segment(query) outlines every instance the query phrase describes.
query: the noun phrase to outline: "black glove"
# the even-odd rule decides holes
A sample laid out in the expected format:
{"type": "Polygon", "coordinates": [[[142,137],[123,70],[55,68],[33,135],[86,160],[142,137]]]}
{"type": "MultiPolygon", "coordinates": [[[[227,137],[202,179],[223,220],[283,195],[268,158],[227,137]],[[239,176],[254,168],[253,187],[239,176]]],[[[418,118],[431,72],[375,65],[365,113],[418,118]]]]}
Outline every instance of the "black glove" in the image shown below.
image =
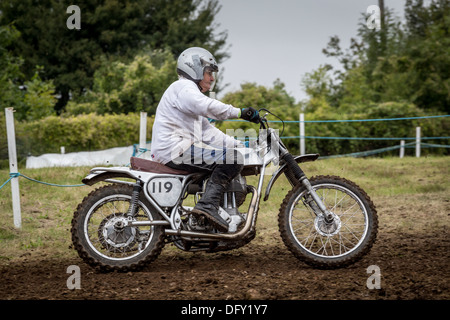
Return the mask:
{"type": "Polygon", "coordinates": [[[255,123],[259,123],[260,121],[259,111],[251,107],[249,107],[241,110],[241,118],[248,121],[255,123]]]}

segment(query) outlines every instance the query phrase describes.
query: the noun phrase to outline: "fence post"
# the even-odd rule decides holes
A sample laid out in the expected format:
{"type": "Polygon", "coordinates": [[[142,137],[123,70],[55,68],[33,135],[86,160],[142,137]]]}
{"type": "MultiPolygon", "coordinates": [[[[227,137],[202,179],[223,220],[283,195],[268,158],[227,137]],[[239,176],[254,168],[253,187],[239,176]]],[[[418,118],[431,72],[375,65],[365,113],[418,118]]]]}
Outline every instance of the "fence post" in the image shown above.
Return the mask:
{"type": "MultiPolygon", "coordinates": [[[[13,116],[14,108],[5,108],[5,114],[7,133],[8,148],[9,160],[10,174],[18,174],[18,168],[15,136],[14,115],[13,116]]],[[[21,228],[21,217],[20,196],[18,176],[12,178],[10,182],[11,184],[12,200],[13,214],[14,224],[16,228],[21,228]]]]}
{"type": "Polygon", "coordinates": [[[420,157],[421,153],[420,144],[421,146],[421,127],[416,127],[416,157],[420,157]]]}
{"type": "Polygon", "coordinates": [[[140,133],[139,148],[141,152],[145,150],[146,148],[146,143],[147,123],[147,113],[145,112],[141,112],[140,115],[140,133]]]}
{"type": "Polygon", "coordinates": [[[399,157],[402,158],[404,157],[405,149],[405,140],[401,140],[400,143],[400,152],[399,157]]]}
{"type": "Polygon", "coordinates": [[[300,155],[304,155],[305,153],[305,131],[304,114],[302,113],[300,113],[299,125],[300,127],[300,155]]]}

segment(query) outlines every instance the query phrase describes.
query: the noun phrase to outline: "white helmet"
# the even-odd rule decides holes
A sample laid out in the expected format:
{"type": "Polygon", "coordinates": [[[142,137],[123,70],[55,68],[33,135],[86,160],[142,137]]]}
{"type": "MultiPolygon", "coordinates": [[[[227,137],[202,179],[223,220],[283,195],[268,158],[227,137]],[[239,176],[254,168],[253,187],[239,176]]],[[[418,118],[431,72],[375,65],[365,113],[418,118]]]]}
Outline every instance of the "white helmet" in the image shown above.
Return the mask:
{"type": "Polygon", "coordinates": [[[203,75],[206,68],[213,72],[218,72],[218,66],[216,61],[214,57],[210,52],[205,49],[198,47],[191,47],[182,52],[179,57],[177,63],[177,70],[178,74],[184,77],[197,83],[203,79],[203,75]]]}

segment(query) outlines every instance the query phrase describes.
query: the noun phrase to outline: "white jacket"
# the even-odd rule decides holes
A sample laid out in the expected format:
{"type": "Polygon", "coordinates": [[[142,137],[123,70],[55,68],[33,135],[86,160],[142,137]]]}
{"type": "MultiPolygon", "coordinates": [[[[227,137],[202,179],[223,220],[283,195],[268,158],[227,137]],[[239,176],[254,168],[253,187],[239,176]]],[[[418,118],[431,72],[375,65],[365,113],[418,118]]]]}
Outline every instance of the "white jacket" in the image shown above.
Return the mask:
{"type": "Polygon", "coordinates": [[[211,125],[207,118],[218,120],[224,120],[234,118],[238,118],[240,114],[240,109],[234,107],[208,97],[201,93],[196,84],[192,81],[182,78],[170,85],[162,97],[157,109],[152,131],[151,156],[153,160],[165,164],[174,159],[189,148],[193,144],[201,146],[202,143],[213,147],[222,148],[234,148],[239,144],[238,140],[225,134],[218,129],[211,125]]]}

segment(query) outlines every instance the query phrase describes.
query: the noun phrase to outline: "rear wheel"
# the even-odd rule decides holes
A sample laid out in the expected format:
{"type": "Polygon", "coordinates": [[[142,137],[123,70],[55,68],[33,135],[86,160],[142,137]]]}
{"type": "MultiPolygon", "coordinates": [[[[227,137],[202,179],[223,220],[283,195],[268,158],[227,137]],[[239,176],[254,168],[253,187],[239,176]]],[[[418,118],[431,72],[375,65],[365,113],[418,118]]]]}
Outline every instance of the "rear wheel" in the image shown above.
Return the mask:
{"type": "Polygon", "coordinates": [[[332,222],[327,221],[322,214],[318,214],[318,209],[304,186],[300,184],[288,193],[281,206],[279,214],[279,225],[281,236],[285,244],[296,257],[308,264],[318,268],[335,268],[344,267],[356,262],[368,253],[375,241],[378,227],[378,221],[375,206],[366,193],[353,182],[336,176],[318,176],[310,179],[310,183],[333,216],[332,222]]]}
{"type": "MultiPolygon", "coordinates": [[[[115,184],[101,187],[92,192],[79,204],[72,221],[72,242],[80,257],[90,265],[105,271],[117,270],[122,271],[137,270],[154,260],[159,255],[164,244],[164,231],[162,226],[127,226],[128,220],[127,215],[133,189],[131,186],[115,184]]],[[[162,220],[159,213],[146,201],[144,197],[139,197],[137,214],[132,221],[162,220]]]]}

